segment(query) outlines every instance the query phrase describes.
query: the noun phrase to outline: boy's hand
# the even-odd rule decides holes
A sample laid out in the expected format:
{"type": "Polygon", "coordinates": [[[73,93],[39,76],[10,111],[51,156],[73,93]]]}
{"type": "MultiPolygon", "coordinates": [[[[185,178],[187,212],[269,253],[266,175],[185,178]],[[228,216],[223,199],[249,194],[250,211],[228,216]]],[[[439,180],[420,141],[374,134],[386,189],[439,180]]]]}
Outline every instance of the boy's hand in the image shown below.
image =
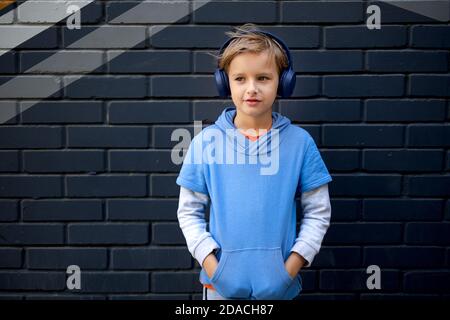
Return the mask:
{"type": "Polygon", "coordinates": [[[218,261],[213,251],[204,259],[203,263],[203,267],[205,270],[209,278],[211,279],[218,265],[218,261]]]}
{"type": "Polygon", "coordinates": [[[304,265],[305,265],[306,261],[302,256],[295,252],[292,252],[288,258],[285,263],[285,267],[287,271],[292,278],[296,277],[298,273],[304,265]]]}

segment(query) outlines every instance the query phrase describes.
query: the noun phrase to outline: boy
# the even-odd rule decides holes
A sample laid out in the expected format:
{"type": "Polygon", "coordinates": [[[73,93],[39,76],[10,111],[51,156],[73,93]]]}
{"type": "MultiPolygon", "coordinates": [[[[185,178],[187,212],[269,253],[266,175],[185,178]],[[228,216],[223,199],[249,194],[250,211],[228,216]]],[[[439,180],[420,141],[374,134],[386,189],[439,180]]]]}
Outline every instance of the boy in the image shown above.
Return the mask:
{"type": "Polygon", "coordinates": [[[247,24],[228,34],[232,38],[222,47],[219,62],[220,74],[216,70],[216,81],[221,95],[230,94],[235,107],[226,108],[214,124],[202,130],[191,142],[176,182],[180,187],[178,220],[190,252],[202,267],[199,280],[203,285],[203,299],[293,299],[302,291],[300,272],[301,267],[309,267],[319,250],[330,221],[331,209],[327,185],[332,179],[312,138],[307,131],[291,124],[289,119],[271,109],[278,94],[284,97],[290,95],[295,85],[295,77],[288,48],[280,39],[271,34],[260,31],[252,24],[247,24]],[[296,238],[296,195],[301,195],[303,217],[299,234],[296,238]],[[211,200],[209,233],[206,229],[205,209],[211,200]],[[272,169],[264,172],[263,159],[277,162],[272,169]],[[235,160],[235,156],[247,159],[250,163],[235,160]]]}

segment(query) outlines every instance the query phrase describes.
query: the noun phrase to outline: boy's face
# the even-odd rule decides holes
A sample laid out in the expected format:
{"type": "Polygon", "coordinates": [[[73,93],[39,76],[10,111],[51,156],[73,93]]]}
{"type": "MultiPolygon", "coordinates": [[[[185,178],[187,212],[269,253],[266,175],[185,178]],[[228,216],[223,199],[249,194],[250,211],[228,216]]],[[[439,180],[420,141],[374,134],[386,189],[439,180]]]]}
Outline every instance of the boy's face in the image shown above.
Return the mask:
{"type": "Polygon", "coordinates": [[[237,111],[242,113],[247,116],[260,119],[265,116],[271,116],[272,112],[272,106],[276,98],[279,79],[278,73],[274,58],[270,62],[267,50],[259,53],[246,52],[238,54],[231,62],[229,67],[228,74],[232,99],[237,111]],[[258,100],[253,103],[247,100],[258,100]]]}

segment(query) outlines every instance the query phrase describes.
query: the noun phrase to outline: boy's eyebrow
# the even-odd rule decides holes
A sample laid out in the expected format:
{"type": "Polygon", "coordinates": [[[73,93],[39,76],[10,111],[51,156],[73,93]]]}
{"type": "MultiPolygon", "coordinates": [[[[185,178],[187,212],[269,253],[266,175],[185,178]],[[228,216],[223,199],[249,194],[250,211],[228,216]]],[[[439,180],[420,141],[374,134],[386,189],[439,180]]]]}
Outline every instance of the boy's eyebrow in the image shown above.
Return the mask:
{"type": "MultiPolygon", "coordinates": [[[[274,75],[271,73],[266,72],[258,74],[258,76],[264,75],[268,75],[270,76],[274,75]]],[[[232,77],[240,75],[243,75],[243,73],[236,73],[232,75],[232,77]]]]}

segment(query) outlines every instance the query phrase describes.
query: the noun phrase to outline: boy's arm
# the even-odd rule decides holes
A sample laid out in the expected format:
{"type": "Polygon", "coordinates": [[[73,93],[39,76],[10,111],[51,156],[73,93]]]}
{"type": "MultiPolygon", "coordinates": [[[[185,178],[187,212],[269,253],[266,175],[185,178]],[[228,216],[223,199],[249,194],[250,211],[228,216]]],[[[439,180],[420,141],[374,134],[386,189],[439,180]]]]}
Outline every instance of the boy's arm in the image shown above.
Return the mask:
{"type": "Polygon", "coordinates": [[[177,214],[180,227],[186,240],[188,249],[191,254],[200,264],[201,267],[205,259],[214,249],[221,248],[216,241],[215,241],[210,233],[206,231],[205,209],[209,201],[208,195],[198,192],[196,192],[181,186],[180,191],[179,204],[177,214]]]}
{"type": "Polygon", "coordinates": [[[328,184],[324,184],[318,188],[302,193],[301,198],[303,213],[304,214],[300,228],[299,234],[291,251],[292,252],[296,252],[306,260],[303,267],[309,267],[311,264],[315,256],[320,251],[321,243],[330,224],[331,212],[331,208],[328,189],[328,184]]]}

